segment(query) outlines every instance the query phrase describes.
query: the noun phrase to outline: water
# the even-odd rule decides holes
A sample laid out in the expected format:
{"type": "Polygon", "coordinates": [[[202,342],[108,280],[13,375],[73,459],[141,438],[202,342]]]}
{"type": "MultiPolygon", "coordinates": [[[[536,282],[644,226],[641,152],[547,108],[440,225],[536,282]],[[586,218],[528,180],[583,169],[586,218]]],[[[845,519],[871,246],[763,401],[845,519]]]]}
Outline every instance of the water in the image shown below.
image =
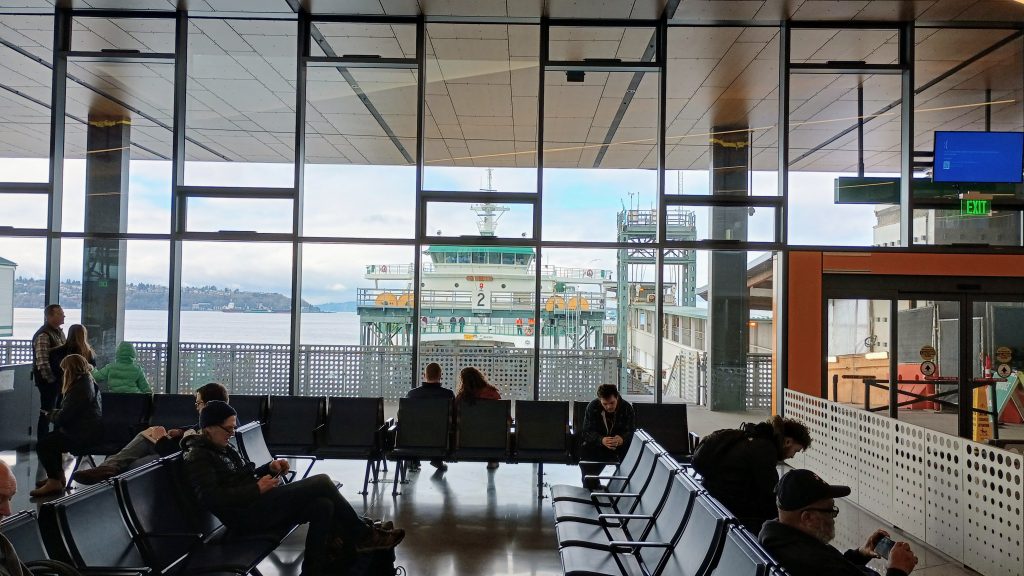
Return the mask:
{"type": "MultiPolygon", "coordinates": [[[[290,331],[290,315],[278,313],[226,313],[218,311],[181,311],[181,342],[288,344],[290,331]]],[[[333,313],[303,313],[302,318],[302,344],[359,344],[359,316],[353,312],[333,313]]],[[[125,310],[125,340],[139,342],[165,342],[167,334],[167,312],[160,310],[125,310]]],[[[13,339],[30,339],[42,322],[42,309],[14,308],[13,339]]],[[[80,321],[81,309],[65,309],[65,328],[80,321]]]]}

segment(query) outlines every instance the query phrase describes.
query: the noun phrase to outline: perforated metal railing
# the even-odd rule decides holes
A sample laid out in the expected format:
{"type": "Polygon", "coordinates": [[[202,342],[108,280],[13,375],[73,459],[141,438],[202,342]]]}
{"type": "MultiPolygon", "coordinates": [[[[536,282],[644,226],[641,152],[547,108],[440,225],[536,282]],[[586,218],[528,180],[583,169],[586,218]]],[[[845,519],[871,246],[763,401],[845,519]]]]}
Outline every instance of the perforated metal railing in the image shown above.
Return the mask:
{"type": "MultiPolygon", "coordinates": [[[[482,370],[507,399],[532,399],[535,364],[531,349],[439,346],[421,347],[420,369],[413,373],[411,346],[305,345],[299,348],[300,377],[295,394],[333,396],[381,396],[388,400],[404,397],[429,361],[441,364],[446,385],[453,386],[460,370],[473,365],[482,370]]],[[[239,344],[181,343],[178,392],[188,393],[208,382],[222,382],[231,392],[241,394],[288,394],[290,346],[281,344],[239,344]]],[[[618,382],[619,358],[615,350],[583,350],[541,349],[539,398],[547,400],[590,400],[598,384],[618,382]]],[[[150,382],[159,388],[166,379],[167,347],[165,343],[134,342],[138,363],[142,366],[150,382]]],[[[29,340],[0,340],[0,364],[31,363],[32,354],[29,340]]]]}
{"type": "Polygon", "coordinates": [[[863,508],[986,576],[1020,576],[1024,569],[1024,456],[896,420],[847,405],[786,390],[785,415],[804,421],[810,429],[813,442],[810,448],[790,461],[793,466],[811,469],[829,482],[851,486],[853,492],[848,498],[863,508]]]}

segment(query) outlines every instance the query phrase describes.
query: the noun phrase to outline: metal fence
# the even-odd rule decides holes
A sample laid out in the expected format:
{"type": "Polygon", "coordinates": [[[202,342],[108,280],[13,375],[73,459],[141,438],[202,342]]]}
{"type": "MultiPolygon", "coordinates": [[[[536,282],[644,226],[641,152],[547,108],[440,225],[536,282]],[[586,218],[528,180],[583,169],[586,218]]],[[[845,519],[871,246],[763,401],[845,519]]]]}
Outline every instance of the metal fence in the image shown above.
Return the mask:
{"type": "MultiPolygon", "coordinates": [[[[299,348],[300,377],[295,392],[299,395],[339,396],[379,396],[389,399],[402,398],[417,380],[423,367],[414,374],[412,368],[412,349],[408,346],[306,345],[299,348]]],[[[257,344],[181,343],[178,393],[189,393],[208,382],[215,381],[224,384],[230,392],[242,394],[288,394],[290,351],[289,345],[257,344]]],[[[453,387],[462,368],[472,366],[480,368],[506,399],[529,399],[533,398],[533,375],[536,368],[531,349],[445,346],[421,346],[421,363],[438,362],[442,366],[445,385],[453,387]]],[[[542,349],[540,357],[540,383],[539,398],[547,400],[590,400],[599,384],[617,382],[620,368],[616,350],[582,350],[542,349]]],[[[137,361],[158,391],[166,379],[167,343],[136,342],[137,361]]],[[[30,363],[32,356],[30,340],[0,340],[0,364],[30,363]]]]}
{"type": "MultiPolygon", "coordinates": [[[[707,405],[707,353],[694,350],[683,350],[676,357],[665,381],[665,396],[678,398],[688,403],[707,405]]],[[[767,410],[771,408],[772,394],[772,354],[748,354],[745,379],[746,383],[746,410],[767,410]]]]}

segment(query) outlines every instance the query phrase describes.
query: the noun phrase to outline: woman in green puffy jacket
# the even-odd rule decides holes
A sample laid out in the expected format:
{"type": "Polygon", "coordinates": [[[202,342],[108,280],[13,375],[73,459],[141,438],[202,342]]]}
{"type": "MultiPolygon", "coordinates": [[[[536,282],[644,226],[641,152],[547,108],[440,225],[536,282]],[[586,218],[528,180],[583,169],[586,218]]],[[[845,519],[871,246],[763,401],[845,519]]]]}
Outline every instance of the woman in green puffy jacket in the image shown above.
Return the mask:
{"type": "Polygon", "coordinates": [[[117,393],[142,393],[151,394],[152,390],[142,369],[136,362],[136,351],[130,342],[122,342],[117,347],[114,362],[94,371],[93,376],[96,381],[106,381],[106,392],[117,393]]]}

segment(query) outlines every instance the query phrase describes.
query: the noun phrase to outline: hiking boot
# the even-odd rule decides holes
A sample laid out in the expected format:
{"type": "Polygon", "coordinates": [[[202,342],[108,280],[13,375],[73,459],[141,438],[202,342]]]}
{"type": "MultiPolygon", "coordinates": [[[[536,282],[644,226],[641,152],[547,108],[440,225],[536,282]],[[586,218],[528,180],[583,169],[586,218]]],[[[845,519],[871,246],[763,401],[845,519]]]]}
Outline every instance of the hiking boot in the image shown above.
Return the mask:
{"type": "Polygon", "coordinates": [[[448,468],[447,464],[440,460],[431,460],[430,463],[433,467],[440,471],[446,471],[448,468]]]}
{"type": "Polygon", "coordinates": [[[83,485],[92,485],[106,480],[115,476],[119,473],[118,469],[112,466],[106,465],[100,465],[96,467],[77,471],[72,476],[72,480],[83,485]]]}
{"type": "Polygon", "coordinates": [[[404,538],[406,532],[402,529],[395,529],[390,531],[374,528],[370,532],[361,542],[356,545],[356,551],[360,553],[395,548],[404,538]]]}
{"type": "Polygon", "coordinates": [[[373,524],[373,527],[378,528],[384,531],[388,531],[389,532],[394,530],[394,526],[393,521],[387,520],[389,521],[378,521],[373,524]]]}

